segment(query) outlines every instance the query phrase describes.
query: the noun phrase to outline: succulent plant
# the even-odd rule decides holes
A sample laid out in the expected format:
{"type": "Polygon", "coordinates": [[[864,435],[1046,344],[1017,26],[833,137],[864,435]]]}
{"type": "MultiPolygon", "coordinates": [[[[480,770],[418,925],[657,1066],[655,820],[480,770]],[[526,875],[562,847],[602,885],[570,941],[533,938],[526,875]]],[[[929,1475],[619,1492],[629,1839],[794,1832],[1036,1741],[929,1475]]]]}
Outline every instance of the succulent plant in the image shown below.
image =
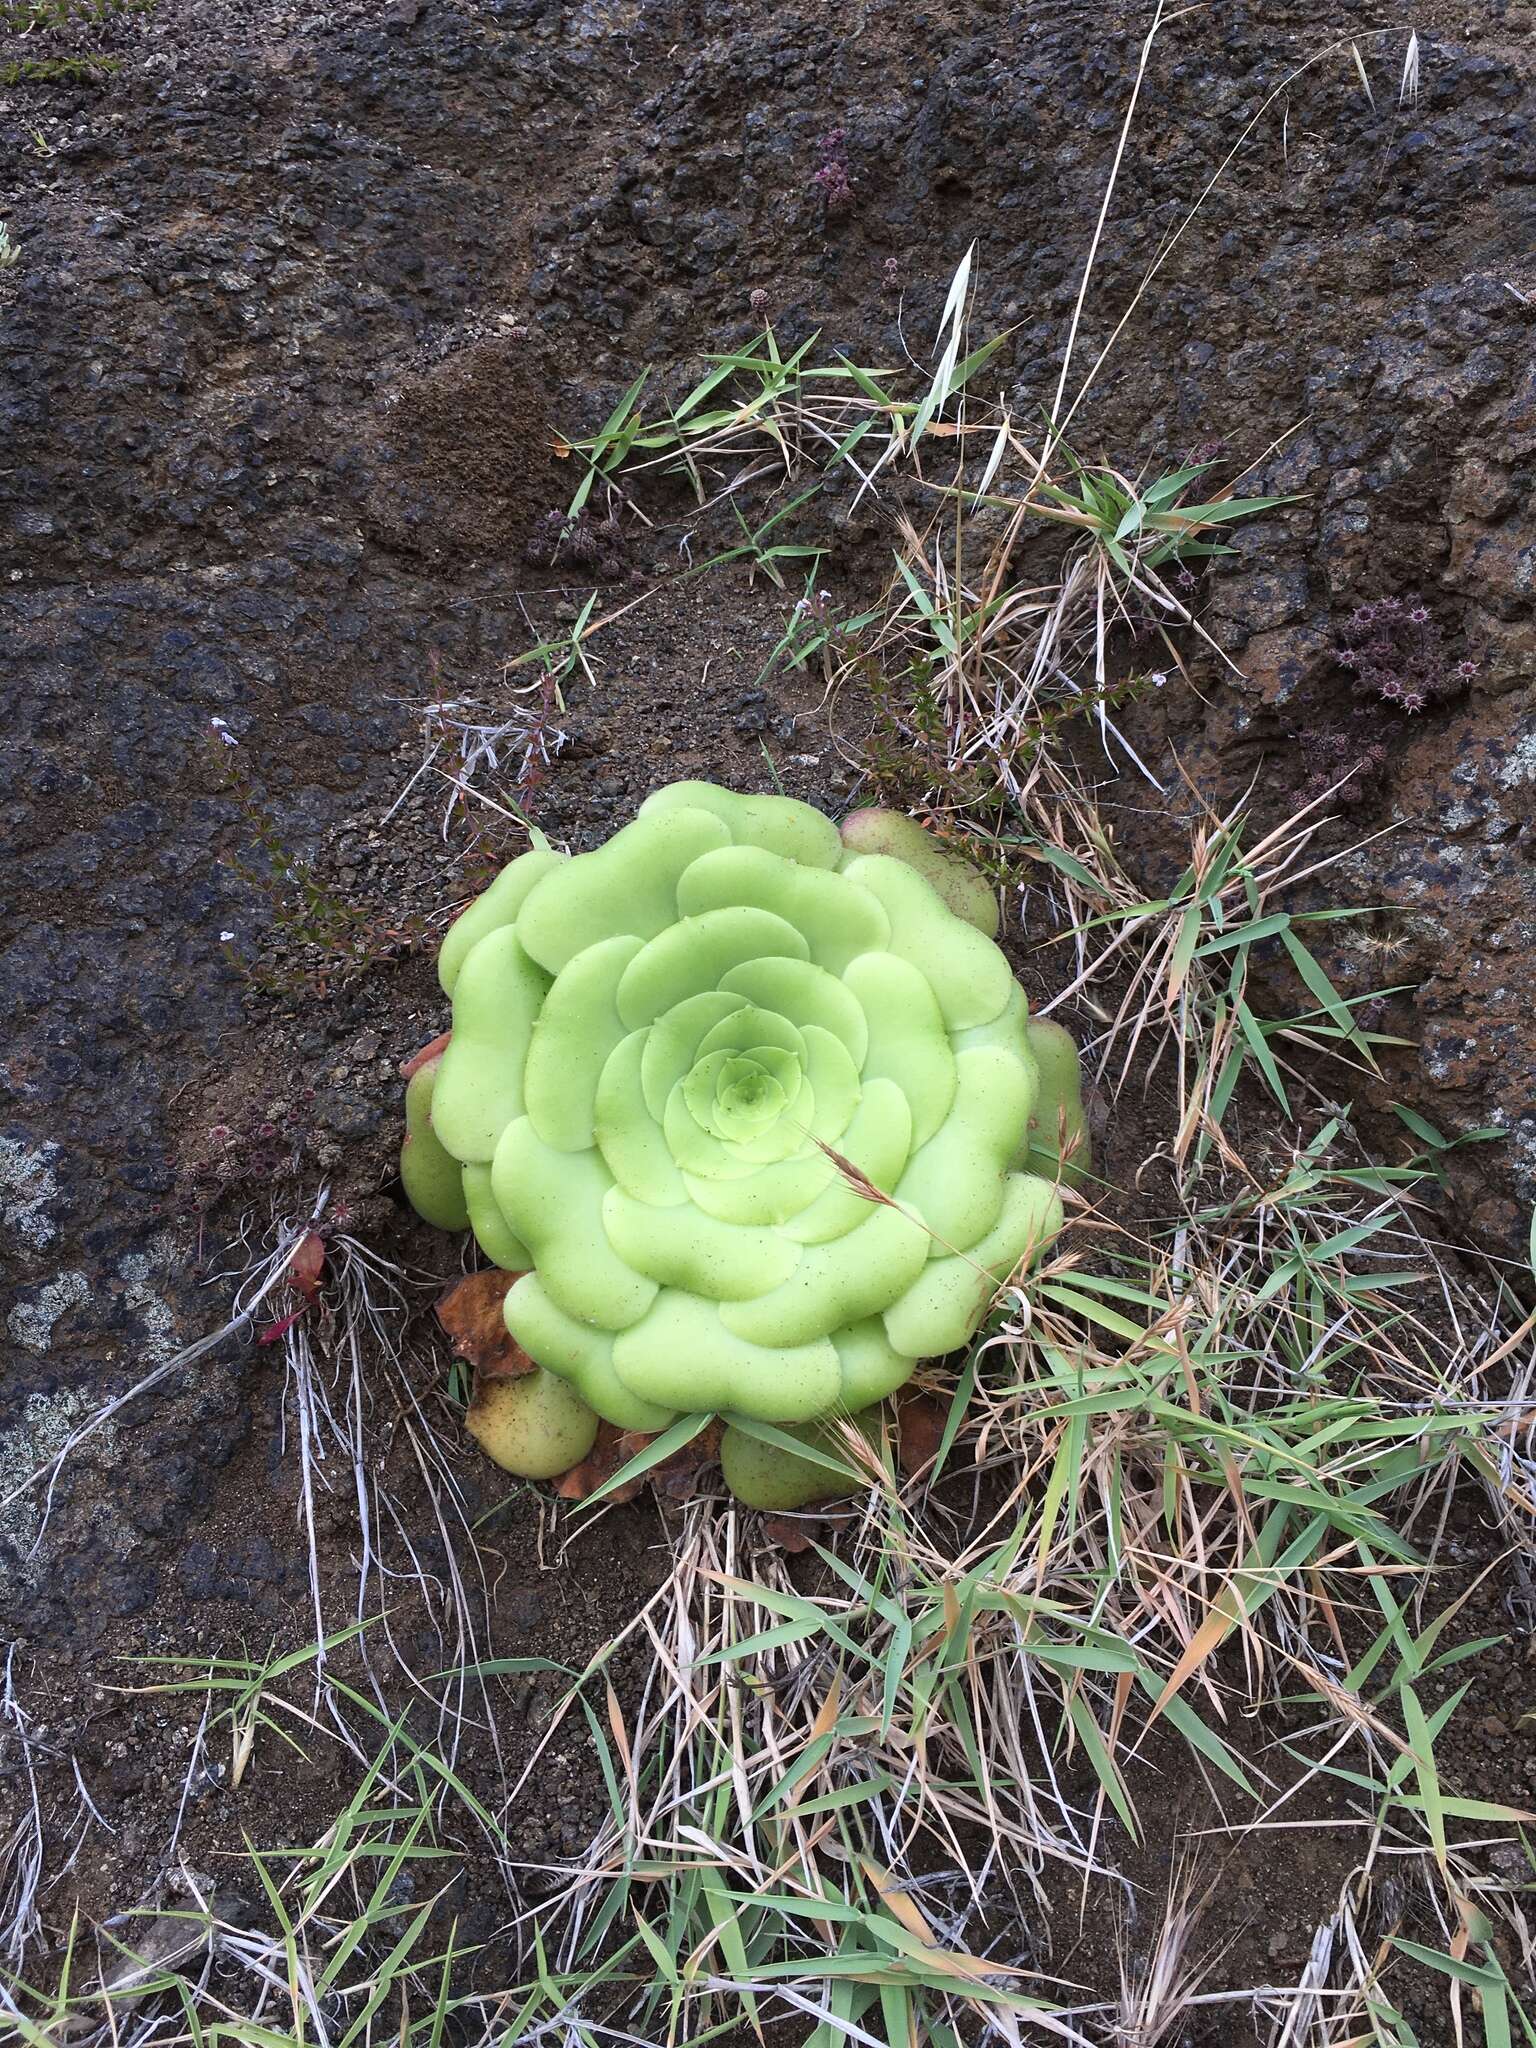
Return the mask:
{"type": "MultiPolygon", "coordinates": [[[[440,1228],[470,1226],[488,1259],[520,1277],[506,1294],[506,1326],[542,1371],[521,1382],[506,1427],[476,1432],[502,1465],[546,1477],[582,1435],[580,1406],[626,1431],[658,1431],[686,1411],[771,1422],[813,1446],[829,1418],[867,1410],[907,1380],[918,1362],[966,1343],[1000,1282],[1060,1227],[1057,1187],[1084,1159],[1076,1054],[1060,1027],[1035,1024],[993,932],[996,906],[969,866],[898,813],[861,812],[838,827],[801,802],[685,781],[657,791],[607,844],[573,859],[540,844],[510,864],[445,935],[438,971],[454,1015],[446,1049],[411,1075],[401,1176],[414,1207],[440,1228]]],[[[825,1491],[825,1467],[767,1459],[747,1432],[726,1428],[721,1463],[740,1497],[780,1508],[825,1491]]]]}

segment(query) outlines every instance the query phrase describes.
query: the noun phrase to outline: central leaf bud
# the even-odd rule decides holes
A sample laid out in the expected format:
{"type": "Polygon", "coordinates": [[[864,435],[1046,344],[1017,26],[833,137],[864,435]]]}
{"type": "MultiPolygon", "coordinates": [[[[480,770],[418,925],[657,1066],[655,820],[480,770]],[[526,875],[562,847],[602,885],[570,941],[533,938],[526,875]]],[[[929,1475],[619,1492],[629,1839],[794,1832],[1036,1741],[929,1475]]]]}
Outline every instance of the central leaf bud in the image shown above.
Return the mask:
{"type": "Polygon", "coordinates": [[[717,1077],[714,1121],[717,1132],[724,1138],[757,1135],[778,1117],[788,1101],[785,1086],[759,1059],[747,1054],[727,1060],[717,1077]]]}

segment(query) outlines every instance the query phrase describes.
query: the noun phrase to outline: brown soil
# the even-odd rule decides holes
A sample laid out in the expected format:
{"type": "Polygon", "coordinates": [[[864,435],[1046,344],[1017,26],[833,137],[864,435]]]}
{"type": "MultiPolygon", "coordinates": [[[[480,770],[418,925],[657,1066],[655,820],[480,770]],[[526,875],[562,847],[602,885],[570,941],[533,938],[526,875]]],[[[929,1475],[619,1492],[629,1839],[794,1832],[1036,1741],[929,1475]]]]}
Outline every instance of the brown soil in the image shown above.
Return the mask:
{"type": "Polygon", "coordinates": [[[372,533],[385,547],[437,563],[476,558],[504,561],[522,555],[539,518],[561,502],[564,481],[546,411],[547,399],[529,362],[527,329],[503,339],[477,341],[442,363],[405,378],[381,418],[381,453],[391,465],[390,481],[377,487],[367,512],[372,533]]]}

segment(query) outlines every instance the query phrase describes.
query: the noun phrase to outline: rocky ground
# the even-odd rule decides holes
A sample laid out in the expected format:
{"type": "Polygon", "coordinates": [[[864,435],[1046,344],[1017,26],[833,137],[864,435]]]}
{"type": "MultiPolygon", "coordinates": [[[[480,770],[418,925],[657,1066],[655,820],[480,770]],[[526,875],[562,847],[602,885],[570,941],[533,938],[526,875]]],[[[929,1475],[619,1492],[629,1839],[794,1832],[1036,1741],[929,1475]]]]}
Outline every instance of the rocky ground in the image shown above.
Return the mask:
{"type": "MultiPolygon", "coordinates": [[[[926,349],[954,265],[975,240],[979,331],[1013,330],[993,373],[1019,418],[1046,406],[1149,9],[1058,0],[982,7],[678,5],[666,0],[354,0],[324,10],[169,0],[45,44],[121,59],[97,80],[0,85],[3,211],[22,256],[0,279],[0,645],[5,661],[2,1203],[11,1354],[0,1392],[0,1521],[18,1652],[61,1787],[73,1755],[114,1826],[90,1903],[107,1911],[153,1859],[187,1733],[103,1692],[120,1655],[279,1635],[303,1606],[305,1577],[268,1353],[235,1342],[130,1407],[63,1472],[45,1531],[27,1476],[86,1414],[223,1317],[231,1237],[328,1184],[360,1234],[418,1270],[442,1274],[445,1251],[406,1220],[393,1179],[399,1060],[440,1027],[426,937],[505,843],[494,815],[469,828],[431,772],[392,810],[421,758],[422,706],[455,698],[518,706],[503,665],[571,623],[592,587],[624,616],[549,722],[566,737],[529,796],[548,831],[589,843],[657,783],[698,772],[840,805],[848,780],[810,680],[763,674],[785,607],[762,583],[648,592],[687,555],[686,521],[631,522],[589,560],[540,560],[539,523],[571,495],[558,434],[592,430],[642,365],[677,390],[762,323],[888,364],[926,349]]],[[[1536,11],[1517,0],[1423,11],[1416,95],[1402,91],[1405,33],[1361,0],[1325,20],[1310,0],[1235,0],[1170,22],[1157,45],[1075,357],[1085,370],[1129,315],[1071,433],[1131,471],[1203,457],[1292,503],[1249,529],[1200,602],[1241,675],[1192,652],[1194,679],[1137,708],[1131,736],[1162,782],[1226,803],[1257,777],[1261,814],[1358,762],[1348,875],[1355,900],[1391,906],[1393,1023],[1418,1047],[1391,1076],[1397,1095],[1447,1131],[1492,1123],[1509,1137],[1453,1159],[1455,1222],[1496,1257],[1517,1252],[1536,1193],[1536,618],[1536,56],[1536,11]],[[1337,658],[1357,609],[1395,596],[1426,611],[1423,709],[1359,688],[1337,658]]],[[[877,522],[840,504],[826,574],[839,594],[869,588],[885,557],[877,522]]],[[[1119,796],[1127,845],[1153,876],[1171,843],[1139,783],[1119,796]]],[[[524,1639],[544,1614],[524,1507],[508,1526],[524,1639]]],[[[596,1643],[630,1594],[599,1561],[580,1629],[596,1643]]],[[[1351,994],[1381,982],[1378,960],[1334,961],[1351,994]]],[[[42,54],[44,36],[0,36],[0,67],[42,54]]],[[[554,1847],[583,1833],[551,1793],[554,1847]]]]}

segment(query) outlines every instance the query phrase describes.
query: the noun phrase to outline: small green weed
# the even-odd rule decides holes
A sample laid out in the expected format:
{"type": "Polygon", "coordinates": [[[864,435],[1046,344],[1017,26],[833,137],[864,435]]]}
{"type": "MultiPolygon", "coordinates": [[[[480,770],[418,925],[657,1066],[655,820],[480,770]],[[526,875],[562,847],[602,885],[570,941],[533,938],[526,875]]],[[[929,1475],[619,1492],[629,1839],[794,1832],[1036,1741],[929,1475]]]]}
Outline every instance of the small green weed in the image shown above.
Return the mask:
{"type": "MultiPolygon", "coordinates": [[[[159,0],[0,0],[0,34],[47,39],[83,29],[99,29],[117,22],[151,13],[159,0]]],[[[0,65],[0,85],[89,83],[107,80],[122,68],[122,59],[96,51],[77,50],[59,54],[11,58],[0,65]]]]}
{"type": "Polygon", "coordinates": [[[1185,493],[1212,465],[1197,464],[1173,471],[1142,487],[1104,465],[1091,468],[1083,464],[1058,440],[1074,475],[1069,488],[1046,483],[1040,487],[1067,523],[1090,533],[1125,577],[1133,576],[1137,566],[1154,569],[1193,558],[1234,552],[1203,537],[1214,528],[1256,516],[1291,501],[1278,497],[1225,498],[1203,503],[1187,503],[1185,493]]]}
{"type": "MultiPolygon", "coordinates": [[[[773,657],[800,667],[815,659],[830,687],[879,673],[886,693],[933,703],[936,774],[984,792],[1022,799],[1067,720],[1091,714],[1108,738],[1111,708],[1152,681],[1144,662],[1133,680],[1109,674],[1109,645],[1114,634],[1161,638],[1171,668],[1180,661],[1167,628],[1193,624],[1189,607],[1161,575],[1197,559],[1231,551],[1216,535],[1287,500],[1197,492],[1211,465],[1171,467],[1143,481],[1077,456],[1053,426],[1039,447],[1025,441],[1002,404],[976,401],[973,384],[1009,338],[1004,332],[970,348],[967,333],[972,257],[967,253],[951,283],[926,385],[901,372],[818,358],[815,334],[786,354],[769,324],[748,347],[708,358],[708,371],[677,405],[646,409],[650,372],[637,375],[595,435],[560,445],[584,466],[569,511],[579,517],[597,487],[645,516],[632,493],[655,477],[684,484],[701,513],[726,502],[744,539],[688,573],[742,558],[783,588],[785,567],[810,560],[810,577],[773,657]],[[882,604],[841,621],[815,585],[821,547],[769,539],[839,472],[852,483],[854,508],[866,497],[894,499],[896,576],[882,604]],[[1064,533],[1067,547],[1051,583],[1023,586],[1011,567],[1024,535],[1064,533]],[[753,526],[738,501],[751,484],[780,478],[794,495],[753,526]],[[1082,639],[1093,648],[1093,678],[1086,690],[1073,676],[1082,639]],[[992,523],[982,545],[967,530],[982,512],[992,523]]],[[[586,659],[581,644],[619,611],[593,621],[591,600],[557,666],[562,676],[586,659]]],[[[553,650],[542,644],[522,659],[547,662],[553,650]]]]}
{"type": "Polygon", "coordinates": [[[1192,1154],[1197,1169],[1221,1141],[1221,1126],[1242,1073],[1251,1065],[1287,1120],[1294,1115],[1285,1077],[1296,1054],[1326,1052],[1376,1073],[1376,1047],[1406,1043],[1365,1027],[1358,1015],[1393,990],[1343,997],[1319,962],[1306,937],[1320,928],[1366,914],[1353,908],[1287,909],[1282,897],[1335,861],[1311,857],[1317,822],[1302,815],[1251,841],[1242,809],[1195,827],[1189,864],[1163,898],[1145,899],[1105,857],[1108,842],[1074,852],[1058,841],[1023,840],[1024,850],[1067,883],[1077,904],[1068,935],[1079,957],[1072,988],[1102,988],[1114,972],[1127,968],[1120,1003],[1101,1042],[1105,1047],[1123,1037],[1122,1084],[1156,1014],[1169,1022],[1181,1117],[1172,1150],[1178,1164],[1192,1154]],[[1269,1020],[1255,1013],[1249,998],[1256,956],[1265,951],[1284,955],[1308,1004],[1295,1016],[1269,1020]],[[1097,950],[1084,942],[1108,929],[1114,935],[1097,950]]]}
{"type": "Polygon", "coordinates": [[[120,59],[97,55],[72,55],[66,57],[11,60],[0,65],[0,84],[7,87],[22,84],[82,83],[108,78],[122,68],[120,59]]]}
{"type": "Polygon", "coordinates": [[[100,27],[127,16],[148,14],[154,11],[159,0],[0,0],[0,31],[21,35],[39,32],[52,32],[80,26],[100,27]]]}

